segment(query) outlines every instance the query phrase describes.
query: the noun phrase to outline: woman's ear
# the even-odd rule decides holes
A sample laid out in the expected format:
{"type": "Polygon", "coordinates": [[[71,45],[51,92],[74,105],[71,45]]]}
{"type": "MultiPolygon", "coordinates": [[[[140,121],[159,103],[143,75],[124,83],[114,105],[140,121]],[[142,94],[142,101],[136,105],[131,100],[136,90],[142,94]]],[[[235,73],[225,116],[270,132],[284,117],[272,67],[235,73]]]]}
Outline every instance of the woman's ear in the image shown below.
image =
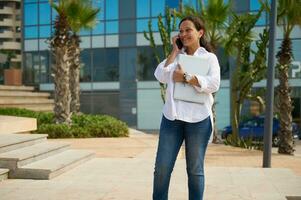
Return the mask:
{"type": "Polygon", "coordinates": [[[199,38],[201,38],[203,36],[204,32],[204,30],[202,29],[198,31],[199,33],[199,38]]]}

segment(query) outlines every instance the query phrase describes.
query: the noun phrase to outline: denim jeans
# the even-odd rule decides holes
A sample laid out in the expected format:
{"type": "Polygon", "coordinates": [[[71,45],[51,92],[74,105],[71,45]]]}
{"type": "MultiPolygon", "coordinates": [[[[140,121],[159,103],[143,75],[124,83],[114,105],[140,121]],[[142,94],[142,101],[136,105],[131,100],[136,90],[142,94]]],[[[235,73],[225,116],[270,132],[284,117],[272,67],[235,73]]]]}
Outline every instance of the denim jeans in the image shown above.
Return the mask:
{"type": "Polygon", "coordinates": [[[190,123],[178,120],[170,121],[163,116],[162,118],[160,130],[159,141],[157,152],[154,175],[153,188],[153,200],[168,200],[168,192],[171,174],[173,170],[178,153],[183,142],[185,139],[186,171],[187,169],[188,178],[189,200],[203,200],[204,184],[204,158],[210,136],[212,130],[210,117],[200,122],[194,123],[190,123]]]}

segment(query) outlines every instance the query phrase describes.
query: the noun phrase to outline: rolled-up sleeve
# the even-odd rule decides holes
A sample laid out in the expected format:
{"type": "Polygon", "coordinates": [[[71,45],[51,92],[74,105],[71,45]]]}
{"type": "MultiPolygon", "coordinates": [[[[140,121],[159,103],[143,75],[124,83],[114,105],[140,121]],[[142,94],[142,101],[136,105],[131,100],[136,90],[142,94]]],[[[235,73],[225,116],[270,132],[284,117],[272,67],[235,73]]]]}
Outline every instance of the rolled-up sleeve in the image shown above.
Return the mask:
{"type": "Polygon", "coordinates": [[[195,75],[201,87],[195,86],[194,87],[198,92],[212,93],[217,92],[220,86],[220,68],[218,60],[215,54],[211,54],[209,60],[209,64],[210,66],[208,74],[206,76],[196,75],[195,75]]]}
{"type": "Polygon", "coordinates": [[[165,67],[164,67],[166,60],[166,59],[160,63],[157,67],[154,73],[154,75],[159,82],[163,83],[167,83],[171,72],[174,67],[176,66],[176,62],[174,62],[165,67]]]}

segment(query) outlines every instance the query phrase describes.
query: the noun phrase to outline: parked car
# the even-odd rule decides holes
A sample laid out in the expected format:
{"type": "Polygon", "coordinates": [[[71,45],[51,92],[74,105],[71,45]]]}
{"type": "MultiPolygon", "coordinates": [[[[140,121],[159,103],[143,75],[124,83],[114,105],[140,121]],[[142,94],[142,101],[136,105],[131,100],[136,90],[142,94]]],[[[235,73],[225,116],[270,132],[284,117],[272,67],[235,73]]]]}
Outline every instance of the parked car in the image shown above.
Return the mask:
{"type": "MultiPolygon", "coordinates": [[[[256,140],[262,140],[264,135],[264,116],[257,116],[243,122],[239,124],[239,136],[242,138],[249,138],[251,137],[256,140]]],[[[273,129],[272,133],[273,143],[274,146],[277,146],[279,142],[278,131],[280,131],[279,119],[273,118],[273,129]]],[[[299,137],[300,137],[300,129],[299,129],[297,124],[293,122],[292,126],[293,130],[292,132],[294,140],[295,139],[299,137]]],[[[222,139],[226,139],[228,135],[232,134],[232,127],[230,126],[226,126],[222,131],[222,139]]]]}

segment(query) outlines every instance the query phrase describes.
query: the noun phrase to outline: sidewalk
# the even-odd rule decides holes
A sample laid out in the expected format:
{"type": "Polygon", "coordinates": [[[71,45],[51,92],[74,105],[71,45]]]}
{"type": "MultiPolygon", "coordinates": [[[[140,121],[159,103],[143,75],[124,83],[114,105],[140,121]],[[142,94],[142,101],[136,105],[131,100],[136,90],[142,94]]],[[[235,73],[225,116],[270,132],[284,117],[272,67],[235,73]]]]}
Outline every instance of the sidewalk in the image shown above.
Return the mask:
{"type": "MultiPolygon", "coordinates": [[[[142,200],[151,199],[152,179],[155,155],[158,138],[157,135],[145,134],[132,130],[129,138],[107,138],[85,139],[72,139],[64,140],[72,143],[72,148],[93,149],[96,153],[96,158],[60,176],[49,181],[25,180],[7,180],[0,182],[0,200],[38,200],[42,199],[61,200],[142,200]]],[[[287,196],[301,196],[301,157],[297,156],[284,156],[273,153],[272,160],[273,169],[265,169],[261,168],[262,158],[262,152],[256,151],[252,151],[220,145],[215,145],[211,144],[208,149],[206,160],[206,181],[205,200],[285,200],[287,196]]],[[[187,180],[185,166],[184,151],[181,150],[172,176],[170,188],[170,200],[183,200],[187,199],[187,180]]]]}

